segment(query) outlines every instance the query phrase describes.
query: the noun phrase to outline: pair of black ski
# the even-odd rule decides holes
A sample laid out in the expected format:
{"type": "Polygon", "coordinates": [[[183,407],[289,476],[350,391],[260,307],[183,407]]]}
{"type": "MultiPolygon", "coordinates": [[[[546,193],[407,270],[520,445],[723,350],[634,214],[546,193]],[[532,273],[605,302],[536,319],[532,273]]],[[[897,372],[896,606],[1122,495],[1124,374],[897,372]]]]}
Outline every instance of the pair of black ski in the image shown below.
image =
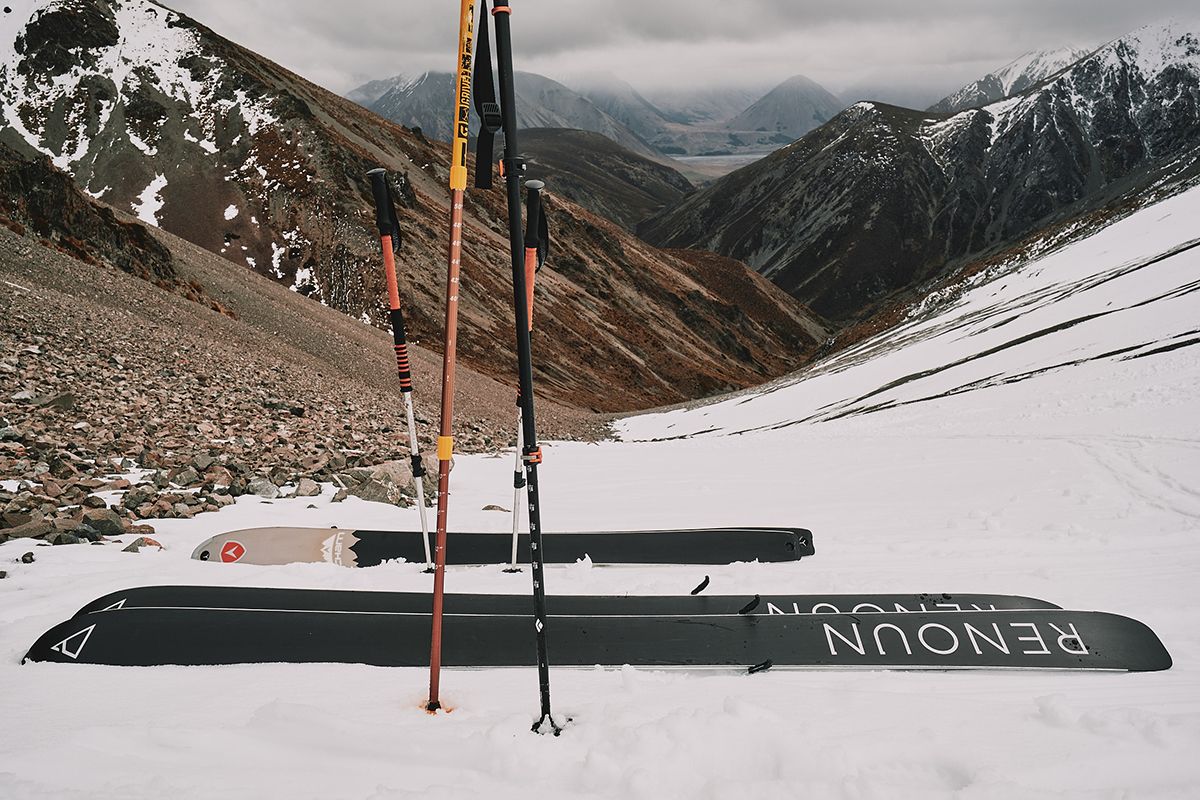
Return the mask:
{"type": "MultiPolygon", "coordinates": [[[[1169,669],[1172,659],[1155,634],[1142,623],[1119,615],[1063,610],[1046,601],[1011,595],[946,594],[778,595],[756,596],[559,596],[551,601],[557,666],[625,665],[660,668],[729,668],[808,667],[898,669],[1028,669],[1149,671],[1169,669]]],[[[38,639],[26,660],[135,666],[294,662],[326,662],[419,667],[428,666],[430,603],[428,594],[229,587],[163,586],[134,588],[100,597],[38,639]]],[[[530,666],[537,655],[524,638],[529,624],[528,598],[514,595],[445,595],[445,665],[457,667],[530,666]]]]}

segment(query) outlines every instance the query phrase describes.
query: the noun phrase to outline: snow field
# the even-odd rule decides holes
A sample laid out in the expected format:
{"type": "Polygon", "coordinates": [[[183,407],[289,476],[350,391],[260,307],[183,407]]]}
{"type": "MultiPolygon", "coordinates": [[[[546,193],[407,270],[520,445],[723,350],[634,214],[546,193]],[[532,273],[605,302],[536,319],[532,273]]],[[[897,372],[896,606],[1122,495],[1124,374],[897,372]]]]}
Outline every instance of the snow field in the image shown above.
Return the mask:
{"type": "MultiPolygon", "coordinates": [[[[31,547],[27,541],[0,544],[0,717],[0,798],[530,798],[1188,798],[1200,793],[1200,595],[1194,576],[1200,571],[1200,348],[1192,347],[1198,314],[1195,249],[1157,259],[1191,240],[1200,192],[1192,190],[1014,271],[981,280],[930,318],[919,318],[832,360],[809,377],[700,408],[628,419],[620,443],[548,445],[540,480],[548,530],[776,524],[803,525],[814,530],[817,556],[796,563],[687,567],[600,567],[585,563],[546,568],[549,593],[685,593],[709,574],[709,593],[970,591],[1027,594],[1074,608],[1119,612],[1151,625],[1175,658],[1171,671],[1139,674],[992,672],[771,671],[760,674],[609,669],[551,670],[555,712],[574,720],[561,738],[530,735],[538,704],[536,670],[448,670],[441,683],[450,714],[425,715],[425,670],[290,664],[140,669],[18,663],[36,637],[93,597],[131,585],[192,583],[425,591],[431,582],[415,563],[354,570],[319,564],[262,567],[192,562],[192,547],[216,532],[265,524],[416,529],[417,511],[323,497],[270,502],[248,497],[222,512],[155,524],[166,550],[124,554],[115,546],[31,547]],[[26,550],[38,556],[34,564],[15,563],[26,550]]],[[[482,507],[511,504],[511,454],[457,457],[450,513],[451,529],[507,531],[510,518],[482,507]]],[[[528,593],[530,577],[489,566],[448,570],[448,591],[528,593]]]]}

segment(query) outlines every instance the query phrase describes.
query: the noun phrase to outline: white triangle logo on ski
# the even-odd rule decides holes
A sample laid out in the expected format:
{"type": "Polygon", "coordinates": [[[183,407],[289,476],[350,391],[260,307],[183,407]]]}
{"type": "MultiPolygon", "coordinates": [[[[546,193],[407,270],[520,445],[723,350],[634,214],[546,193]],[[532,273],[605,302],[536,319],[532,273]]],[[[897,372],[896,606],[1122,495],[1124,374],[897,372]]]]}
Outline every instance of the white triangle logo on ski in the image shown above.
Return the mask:
{"type": "Polygon", "coordinates": [[[101,609],[101,611],[118,610],[123,608],[127,599],[123,598],[122,599],[105,608],[101,609]]]}
{"type": "Polygon", "coordinates": [[[50,648],[53,651],[57,651],[72,659],[77,659],[82,650],[86,645],[96,625],[92,625],[68,637],[50,648]],[[73,645],[71,644],[77,640],[77,644],[73,645]]]}

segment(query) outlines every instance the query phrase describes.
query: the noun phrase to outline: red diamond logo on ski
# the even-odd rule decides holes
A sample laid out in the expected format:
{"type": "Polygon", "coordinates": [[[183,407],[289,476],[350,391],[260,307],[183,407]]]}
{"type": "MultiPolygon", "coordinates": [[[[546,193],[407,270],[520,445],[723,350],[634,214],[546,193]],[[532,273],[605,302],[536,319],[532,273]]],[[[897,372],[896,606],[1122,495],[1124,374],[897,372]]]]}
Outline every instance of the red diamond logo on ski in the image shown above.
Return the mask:
{"type": "Polygon", "coordinates": [[[246,551],[245,547],[239,542],[234,540],[230,540],[223,545],[220,554],[221,561],[225,563],[230,563],[238,561],[245,555],[246,551]]]}

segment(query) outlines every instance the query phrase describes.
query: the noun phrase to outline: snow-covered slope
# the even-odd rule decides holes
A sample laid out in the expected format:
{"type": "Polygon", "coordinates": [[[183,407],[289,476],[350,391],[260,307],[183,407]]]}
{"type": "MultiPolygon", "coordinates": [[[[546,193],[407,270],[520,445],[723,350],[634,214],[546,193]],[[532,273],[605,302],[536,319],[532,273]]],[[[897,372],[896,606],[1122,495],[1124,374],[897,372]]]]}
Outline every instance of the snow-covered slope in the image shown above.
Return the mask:
{"type": "MultiPolygon", "coordinates": [[[[551,669],[555,711],[574,720],[558,740],[529,734],[537,706],[537,674],[530,670],[450,670],[442,675],[442,696],[454,712],[430,718],[424,711],[426,671],[330,665],[128,669],[17,663],[34,638],[89,600],[122,587],[158,583],[199,583],[427,591],[431,582],[415,563],[351,570],[325,565],[266,567],[191,562],[190,548],[215,531],[267,524],[415,527],[416,511],[322,498],[271,502],[246,497],[222,512],[158,524],[166,550],[123,554],[116,546],[32,548],[20,541],[0,545],[7,578],[0,582],[0,795],[6,798],[177,797],[402,798],[413,797],[746,798],[1190,798],[1200,779],[1200,608],[1194,577],[1200,568],[1200,346],[1200,248],[1194,248],[1200,189],[1155,204],[1083,241],[981,277],[900,328],[831,362],[817,375],[697,410],[637,417],[621,423],[626,442],[547,445],[540,479],[544,522],[549,529],[800,523],[815,530],[817,555],[798,563],[709,567],[599,568],[583,563],[546,569],[550,593],[686,593],[708,574],[710,593],[902,591],[980,591],[1030,594],[1070,607],[1115,611],[1151,624],[1175,658],[1171,671],[1147,674],[776,672],[757,674],[551,669]],[[31,549],[35,564],[12,563],[31,549]]],[[[511,458],[458,457],[452,480],[454,527],[506,531],[507,515],[481,509],[511,502],[511,458]]],[[[449,569],[447,590],[528,593],[530,576],[487,567],[449,569]]]]}
{"type": "Polygon", "coordinates": [[[1104,365],[1118,374],[1130,362],[1158,352],[1200,344],[1200,227],[1200,188],[1193,188],[1111,225],[1091,236],[1026,262],[1006,262],[976,274],[943,295],[929,297],[905,322],[882,335],[842,352],[799,377],[705,407],[629,418],[622,424],[626,436],[635,439],[781,429],[801,423],[817,423],[905,406],[1035,379],[1051,373],[1072,371],[1082,364],[1104,365]]]}
{"type": "Polygon", "coordinates": [[[996,71],[960,89],[929,108],[932,112],[949,113],[980,106],[1018,94],[1064,69],[1087,55],[1091,50],[1075,47],[1065,47],[1060,49],[1040,50],[1028,52],[996,71]]]}

